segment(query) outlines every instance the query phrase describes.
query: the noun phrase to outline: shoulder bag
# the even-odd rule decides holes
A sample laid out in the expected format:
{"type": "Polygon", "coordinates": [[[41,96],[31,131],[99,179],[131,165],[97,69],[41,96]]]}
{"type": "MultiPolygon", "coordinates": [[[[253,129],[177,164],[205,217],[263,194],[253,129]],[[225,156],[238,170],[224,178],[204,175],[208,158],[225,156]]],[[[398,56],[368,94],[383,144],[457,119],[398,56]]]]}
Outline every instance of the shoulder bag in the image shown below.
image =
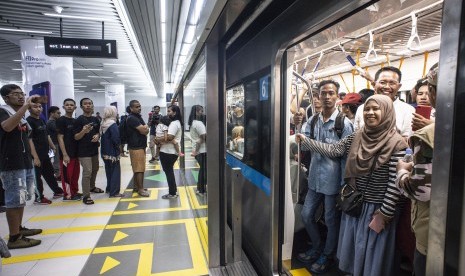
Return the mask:
{"type": "MultiPolygon", "coordinates": [[[[349,183],[347,183],[342,187],[340,192],[336,198],[336,206],[342,211],[348,215],[354,217],[359,217],[362,211],[364,194],[357,189],[356,185],[355,176],[349,180],[349,183]]],[[[366,186],[371,180],[373,172],[376,162],[378,156],[377,154],[374,162],[373,162],[370,173],[370,176],[364,187],[364,191],[366,190],[366,186]]]]}

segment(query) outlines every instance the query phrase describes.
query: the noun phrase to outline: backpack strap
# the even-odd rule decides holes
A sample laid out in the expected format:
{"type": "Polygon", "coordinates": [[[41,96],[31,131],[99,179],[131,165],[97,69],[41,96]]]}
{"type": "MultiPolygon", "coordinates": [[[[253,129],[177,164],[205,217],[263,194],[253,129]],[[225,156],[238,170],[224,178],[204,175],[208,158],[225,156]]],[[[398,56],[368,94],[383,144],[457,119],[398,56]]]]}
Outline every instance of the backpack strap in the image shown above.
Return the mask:
{"type": "Polygon", "coordinates": [[[339,113],[336,118],[335,123],[334,129],[335,129],[337,136],[338,134],[339,139],[343,138],[342,137],[343,132],[344,128],[344,121],[346,116],[345,115],[343,112],[339,112],[339,113]]]}
{"type": "MultiPolygon", "coordinates": [[[[344,121],[346,116],[345,115],[343,112],[339,112],[336,118],[334,128],[340,140],[342,137],[342,136],[344,128],[344,121]]],[[[311,139],[315,139],[314,130],[315,127],[320,113],[316,113],[311,119],[310,124],[310,137],[311,139]]]]}
{"type": "Polygon", "coordinates": [[[311,139],[315,139],[314,130],[315,127],[318,120],[319,114],[321,113],[317,112],[319,113],[315,113],[312,117],[310,123],[310,137],[311,139]]]}

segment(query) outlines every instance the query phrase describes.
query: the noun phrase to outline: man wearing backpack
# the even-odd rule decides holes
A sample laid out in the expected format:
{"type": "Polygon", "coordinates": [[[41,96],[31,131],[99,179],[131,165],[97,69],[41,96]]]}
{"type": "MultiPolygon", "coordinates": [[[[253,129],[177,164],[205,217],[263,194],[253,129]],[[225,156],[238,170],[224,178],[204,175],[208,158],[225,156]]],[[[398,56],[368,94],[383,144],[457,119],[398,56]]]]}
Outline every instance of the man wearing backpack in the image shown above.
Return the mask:
{"type": "MultiPolygon", "coordinates": [[[[309,188],[301,215],[307,231],[312,242],[312,247],[305,252],[299,254],[297,259],[301,262],[311,264],[310,270],[316,274],[324,273],[330,269],[335,263],[335,256],[338,240],[340,220],[340,213],[336,208],[336,197],[340,190],[343,180],[343,174],[345,166],[345,158],[340,158],[332,159],[315,152],[312,155],[309,172],[308,183],[309,188]],[[322,244],[318,225],[315,221],[315,213],[321,203],[324,203],[325,213],[325,223],[328,229],[326,243],[322,244]]],[[[322,112],[312,116],[307,123],[306,127],[303,131],[306,136],[321,142],[334,144],[343,138],[349,135],[353,132],[353,127],[349,120],[336,109],[336,102],[338,99],[339,83],[333,80],[324,80],[318,85],[319,96],[322,106],[322,112]]],[[[299,113],[295,118],[295,123],[298,124],[302,117],[299,113]]]]}

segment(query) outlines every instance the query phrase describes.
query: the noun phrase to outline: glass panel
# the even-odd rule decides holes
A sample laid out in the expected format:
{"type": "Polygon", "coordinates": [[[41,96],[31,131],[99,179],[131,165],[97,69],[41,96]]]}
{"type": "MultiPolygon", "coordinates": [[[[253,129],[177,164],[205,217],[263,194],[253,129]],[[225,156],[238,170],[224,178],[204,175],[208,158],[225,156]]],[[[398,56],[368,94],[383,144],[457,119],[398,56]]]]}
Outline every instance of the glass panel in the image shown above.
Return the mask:
{"type": "Polygon", "coordinates": [[[240,85],[227,90],[226,107],[227,112],[226,114],[227,128],[226,143],[227,151],[232,154],[236,156],[237,158],[242,159],[244,154],[244,121],[245,117],[244,112],[244,85],[240,85]]]}
{"type": "Polygon", "coordinates": [[[196,219],[196,224],[202,243],[205,255],[207,253],[206,249],[208,246],[208,236],[207,217],[208,213],[207,204],[207,186],[207,165],[206,126],[206,117],[208,113],[208,109],[206,105],[206,68],[204,62],[192,76],[183,91],[184,121],[184,129],[185,169],[186,190],[196,219]]]}

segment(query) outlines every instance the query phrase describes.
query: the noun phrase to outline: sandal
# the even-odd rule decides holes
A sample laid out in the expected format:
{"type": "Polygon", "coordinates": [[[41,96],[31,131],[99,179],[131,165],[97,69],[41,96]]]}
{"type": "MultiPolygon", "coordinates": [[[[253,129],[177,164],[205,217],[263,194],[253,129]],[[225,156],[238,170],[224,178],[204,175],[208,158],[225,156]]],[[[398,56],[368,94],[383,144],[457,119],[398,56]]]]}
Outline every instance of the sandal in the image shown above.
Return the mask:
{"type": "Polygon", "coordinates": [[[90,197],[84,197],[82,201],[83,201],[83,203],[87,205],[91,205],[95,203],[94,202],[90,197]]]}
{"type": "Polygon", "coordinates": [[[141,191],[139,191],[138,194],[139,196],[144,197],[149,197],[150,195],[147,191],[143,190],[141,191]]]}
{"type": "Polygon", "coordinates": [[[105,192],[101,189],[97,187],[94,187],[94,188],[90,190],[90,192],[95,193],[103,193],[105,192]]]}

